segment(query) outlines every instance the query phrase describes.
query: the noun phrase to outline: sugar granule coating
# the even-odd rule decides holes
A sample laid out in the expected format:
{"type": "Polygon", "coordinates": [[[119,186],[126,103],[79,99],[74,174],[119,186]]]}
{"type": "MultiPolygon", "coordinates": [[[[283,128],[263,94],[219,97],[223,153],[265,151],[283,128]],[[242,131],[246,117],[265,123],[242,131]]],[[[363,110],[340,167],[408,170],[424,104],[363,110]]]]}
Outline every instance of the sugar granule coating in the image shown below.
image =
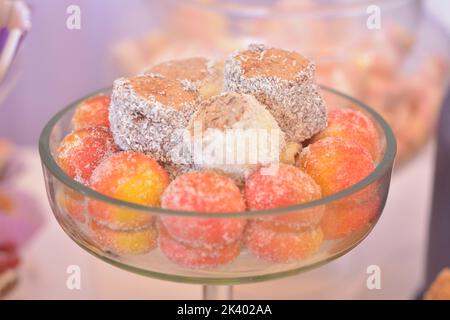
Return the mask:
{"type": "Polygon", "coordinates": [[[324,196],[332,194],[347,188],[363,179],[373,172],[375,167],[371,156],[367,150],[358,144],[351,141],[335,137],[330,137],[318,141],[303,149],[300,160],[303,170],[311,176],[320,187],[324,196]]]}
{"type": "Polygon", "coordinates": [[[108,129],[103,127],[90,127],[73,131],[64,138],[57,149],[55,157],[58,164],[65,173],[80,183],[87,184],[94,170],[101,161],[116,152],[118,149],[108,129]]]}
{"type": "Polygon", "coordinates": [[[93,239],[102,249],[110,251],[116,254],[123,254],[136,255],[148,253],[156,247],[157,243],[157,230],[152,226],[135,231],[131,231],[113,230],[94,221],[90,221],[89,228],[90,233],[93,239]]]}
{"type": "MultiPolygon", "coordinates": [[[[245,197],[247,204],[249,210],[261,210],[286,207],[300,204],[321,198],[321,192],[320,188],[314,180],[307,174],[300,169],[292,165],[280,164],[279,167],[269,174],[265,173],[260,169],[250,176],[245,185],[245,197]]],[[[324,209],[323,205],[316,208],[307,209],[292,213],[278,215],[266,216],[259,219],[279,224],[284,224],[296,229],[317,225],[320,221],[323,215],[324,209]]]]}
{"type": "Polygon", "coordinates": [[[156,74],[147,74],[129,78],[121,78],[114,81],[114,83],[109,112],[111,128],[116,143],[123,149],[150,153],[157,161],[171,161],[171,154],[181,142],[182,132],[196,109],[199,101],[199,95],[197,91],[187,90],[179,80],[168,79],[156,74]]]}
{"type": "Polygon", "coordinates": [[[359,144],[368,150],[375,162],[380,156],[380,151],[381,149],[379,140],[380,140],[379,134],[372,120],[360,111],[349,109],[335,109],[328,112],[328,125],[324,130],[313,137],[313,142],[328,137],[339,137],[350,140],[359,144]]]}
{"type": "MultiPolygon", "coordinates": [[[[358,144],[341,138],[332,137],[322,139],[310,145],[304,149],[301,155],[301,164],[303,169],[312,176],[315,181],[320,185],[324,196],[333,194],[353,185],[365,178],[375,169],[372,158],[368,151],[358,144]]],[[[326,239],[335,239],[343,237],[365,226],[377,214],[380,201],[378,197],[378,185],[375,183],[345,198],[334,202],[328,205],[321,223],[322,228],[326,239]]]]}
{"type": "Polygon", "coordinates": [[[221,175],[212,171],[195,171],[184,174],[180,176],[170,183],[162,197],[161,206],[166,209],[185,211],[195,211],[204,214],[205,218],[161,216],[161,220],[168,233],[178,241],[195,246],[211,247],[227,245],[238,240],[241,236],[246,223],[246,219],[231,218],[227,219],[223,218],[219,219],[209,218],[207,216],[216,213],[238,212],[245,211],[245,203],[239,189],[230,178],[221,175]]]}
{"type": "Polygon", "coordinates": [[[78,105],[75,111],[74,115],[72,119],[72,126],[75,130],[84,128],[88,127],[101,126],[109,128],[110,127],[109,120],[109,106],[111,100],[109,96],[103,95],[97,95],[99,96],[92,97],[85,100],[78,105]]]}
{"type": "MultiPolygon", "coordinates": [[[[160,204],[161,195],[169,183],[169,177],[166,171],[151,157],[147,155],[131,151],[124,151],[115,154],[102,162],[93,173],[90,180],[90,187],[103,194],[122,200],[152,207],[158,207],[160,204]]],[[[107,204],[105,202],[89,199],[88,204],[88,210],[91,217],[113,229],[118,229],[127,230],[145,227],[149,225],[153,222],[153,217],[148,214],[117,206],[107,204]]]]}
{"type": "Polygon", "coordinates": [[[190,156],[187,161],[191,161],[197,169],[216,169],[228,174],[235,179],[244,181],[258,166],[278,163],[281,151],[285,146],[284,134],[269,111],[251,95],[230,92],[219,95],[201,103],[198,110],[193,116],[187,128],[187,134],[184,140],[186,150],[190,150],[190,156]],[[202,146],[200,150],[195,146],[202,146]]]}
{"type": "Polygon", "coordinates": [[[246,51],[238,51],[229,56],[225,63],[224,70],[224,91],[247,93],[253,95],[261,102],[266,105],[277,121],[282,130],[286,133],[288,140],[303,142],[326,127],[326,108],[317,86],[314,81],[315,64],[303,57],[297,53],[274,48],[268,48],[263,45],[250,45],[246,51]]]}
{"type": "Polygon", "coordinates": [[[233,261],[240,253],[240,242],[236,242],[220,247],[215,248],[201,247],[195,247],[185,243],[180,242],[171,237],[164,227],[159,227],[159,234],[158,243],[161,250],[166,256],[168,258],[175,263],[181,266],[196,269],[205,269],[212,268],[227,264],[233,261]]]}
{"type": "Polygon", "coordinates": [[[306,230],[302,232],[295,231],[289,232],[280,232],[273,228],[265,224],[254,221],[247,226],[244,237],[246,246],[250,253],[262,259],[272,262],[281,263],[302,260],[312,255],[318,251],[323,240],[323,234],[320,227],[306,230]]]}

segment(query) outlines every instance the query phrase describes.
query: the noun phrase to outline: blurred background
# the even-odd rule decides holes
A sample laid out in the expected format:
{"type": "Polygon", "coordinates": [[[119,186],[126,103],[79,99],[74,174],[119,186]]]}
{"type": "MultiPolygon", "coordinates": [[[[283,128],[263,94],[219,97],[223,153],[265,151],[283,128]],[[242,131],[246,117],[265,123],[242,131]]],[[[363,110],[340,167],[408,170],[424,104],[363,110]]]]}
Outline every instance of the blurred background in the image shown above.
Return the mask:
{"type": "Polygon", "coordinates": [[[393,128],[398,142],[398,156],[389,199],[381,220],[370,236],[356,249],[344,257],[316,270],[285,279],[235,287],[235,298],[332,299],[415,299],[449,260],[450,247],[441,246],[450,236],[450,223],[430,239],[430,233],[436,233],[429,219],[437,211],[447,213],[446,218],[430,220],[437,224],[450,220],[450,207],[438,208],[435,176],[445,177],[445,173],[435,172],[437,155],[448,156],[437,138],[439,117],[448,88],[450,60],[450,2],[442,0],[339,0],[233,0],[191,0],[187,1],[117,0],[30,0],[24,1],[0,1],[0,76],[0,109],[0,297],[32,299],[59,298],[77,299],[82,298],[201,298],[201,286],[178,284],[143,278],[114,268],[90,256],[72,243],[58,226],[47,203],[37,147],[39,135],[46,122],[67,104],[100,88],[109,86],[117,76],[135,73],[149,65],[163,60],[198,55],[220,58],[249,43],[258,42],[298,51],[317,62],[317,81],[360,99],[381,113],[393,128]],[[382,272],[382,289],[369,291],[366,286],[367,266],[379,265],[382,272]],[[69,290],[66,285],[70,265],[80,266],[83,279],[81,290],[69,290]],[[80,28],[71,28],[67,21],[73,12],[71,5],[76,5],[80,12],[80,28]],[[380,25],[368,23],[371,4],[380,9],[380,25]],[[20,21],[31,20],[30,25],[20,21]]]}

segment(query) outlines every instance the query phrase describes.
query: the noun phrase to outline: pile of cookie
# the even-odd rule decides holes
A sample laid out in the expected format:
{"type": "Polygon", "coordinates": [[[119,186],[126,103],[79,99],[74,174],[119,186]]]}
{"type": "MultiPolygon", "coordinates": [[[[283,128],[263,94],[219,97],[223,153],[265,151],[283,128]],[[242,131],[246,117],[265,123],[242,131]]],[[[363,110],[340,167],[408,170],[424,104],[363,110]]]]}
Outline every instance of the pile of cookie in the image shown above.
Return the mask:
{"type": "Polygon", "coordinates": [[[134,203],[171,210],[172,214],[153,215],[85,197],[73,190],[62,189],[58,197],[59,205],[78,223],[87,224],[91,236],[100,247],[116,254],[145,254],[157,246],[169,259],[182,266],[194,268],[209,268],[228,263],[237,257],[243,247],[259,258],[278,263],[304,259],[319,251],[324,239],[341,239],[367,226],[379,211],[380,200],[375,188],[367,188],[329,207],[321,206],[302,211],[260,216],[251,219],[232,217],[235,213],[286,207],[312,201],[345,189],[368,176],[381,156],[380,134],[371,119],[360,111],[335,108],[327,110],[314,78],[315,64],[298,53],[256,44],[232,54],[223,62],[210,61],[202,57],[170,61],[154,66],[135,76],[116,79],[111,96],[101,95],[86,100],[77,107],[72,121],[73,131],[63,139],[55,155],[57,163],[72,178],[107,196],[134,203]],[[230,214],[230,218],[210,218],[215,213],[230,214]],[[184,215],[184,211],[196,212],[196,216],[184,215]]]}

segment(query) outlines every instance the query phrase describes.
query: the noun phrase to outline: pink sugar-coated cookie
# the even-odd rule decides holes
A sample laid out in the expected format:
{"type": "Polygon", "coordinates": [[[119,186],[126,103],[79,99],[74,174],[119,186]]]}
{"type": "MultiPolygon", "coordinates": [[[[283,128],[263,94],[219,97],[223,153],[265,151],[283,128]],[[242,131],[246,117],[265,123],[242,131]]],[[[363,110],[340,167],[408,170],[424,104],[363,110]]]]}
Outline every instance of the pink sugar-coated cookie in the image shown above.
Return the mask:
{"type": "MultiPolygon", "coordinates": [[[[250,176],[245,185],[245,197],[249,210],[260,210],[287,207],[312,201],[321,198],[321,193],[320,188],[310,176],[300,169],[291,165],[279,164],[278,168],[272,172],[265,172],[263,168],[258,170],[250,176]]],[[[264,216],[260,220],[270,221],[276,224],[281,224],[290,226],[295,229],[303,228],[306,226],[317,225],[320,221],[323,215],[324,210],[323,206],[290,213],[264,216]]]]}
{"type": "Polygon", "coordinates": [[[111,155],[118,150],[108,129],[103,127],[91,127],[77,130],[76,130],[66,136],[60,144],[56,152],[56,161],[65,173],[79,182],[85,184],[88,182],[91,175],[94,170],[101,161],[111,155]]]}
{"type": "Polygon", "coordinates": [[[227,264],[233,261],[240,253],[240,243],[239,241],[220,247],[215,248],[205,247],[194,247],[180,242],[172,238],[162,225],[159,229],[159,236],[158,241],[161,251],[165,254],[168,259],[181,266],[196,269],[205,269],[212,268],[227,264]]]}
{"type": "Polygon", "coordinates": [[[239,189],[231,179],[212,171],[197,171],[187,173],[180,176],[171,183],[162,196],[162,208],[181,211],[194,211],[204,215],[205,218],[194,217],[166,216],[161,217],[161,220],[168,232],[171,236],[181,242],[192,245],[211,246],[221,246],[230,244],[237,241],[241,236],[246,223],[246,219],[232,218],[208,218],[216,213],[229,213],[245,211],[245,203],[239,189]]]}

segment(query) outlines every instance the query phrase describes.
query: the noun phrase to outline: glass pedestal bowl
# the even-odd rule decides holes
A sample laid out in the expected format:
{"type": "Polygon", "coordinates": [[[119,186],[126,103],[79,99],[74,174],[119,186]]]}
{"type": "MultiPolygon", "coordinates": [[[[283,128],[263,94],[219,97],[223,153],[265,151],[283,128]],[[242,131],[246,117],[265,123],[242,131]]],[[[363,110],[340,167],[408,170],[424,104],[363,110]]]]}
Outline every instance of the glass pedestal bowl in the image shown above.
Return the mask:
{"type": "MultiPolygon", "coordinates": [[[[368,235],[378,220],[383,210],[388,193],[392,169],[396,151],[396,144],[394,136],[390,128],[380,115],[359,101],[328,88],[322,88],[325,94],[334,96],[340,107],[360,110],[371,118],[379,131],[381,154],[373,172],[361,181],[339,192],[314,201],[294,206],[269,210],[208,215],[208,219],[222,219],[227,222],[242,221],[248,224],[240,240],[219,252],[208,253],[207,259],[220,260],[223,255],[231,255],[235,258],[231,262],[216,267],[204,268],[187,267],[171,261],[160,248],[163,237],[160,220],[169,217],[175,218],[187,226],[194,221],[206,218],[199,212],[174,211],[137,205],[103,195],[76,181],[65,174],[55,161],[55,151],[63,137],[70,132],[70,121],[77,104],[88,97],[85,97],[67,107],[54,116],[45,127],[40,137],[39,148],[49,201],[55,217],[65,232],[81,247],[98,258],[122,269],[146,276],[173,281],[204,284],[206,297],[230,297],[230,289],[227,285],[268,280],[291,275],[317,267],[341,256],[352,249],[368,235]],[[89,216],[88,207],[91,202],[101,203],[103,207],[142,216],[149,215],[153,216],[154,226],[144,230],[123,231],[104,228],[92,221],[89,216]],[[298,231],[271,229],[272,235],[258,234],[252,238],[247,235],[249,225],[283,216],[288,218],[293,216],[300,217],[306,221],[304,228],[298,231]],[[270,260],[260,258],[251,253],[248,247],[261,245],[250,241],[266,241],[268,237],[275,240],[269,243],[265,249],[272,253],[270,260]],[[321,228],[326,216],[328,227],[340,226],[345,230],[331,235],[321,228]],[[144,254],[130,254],[140,251],[146,249],[144,254]]],[[[180,255],[203,255],[195,248],[187,247],[186,251],[174,253],[180,255]]],[[[100,92],[109,92],[108,88],[100,92]]]]}

